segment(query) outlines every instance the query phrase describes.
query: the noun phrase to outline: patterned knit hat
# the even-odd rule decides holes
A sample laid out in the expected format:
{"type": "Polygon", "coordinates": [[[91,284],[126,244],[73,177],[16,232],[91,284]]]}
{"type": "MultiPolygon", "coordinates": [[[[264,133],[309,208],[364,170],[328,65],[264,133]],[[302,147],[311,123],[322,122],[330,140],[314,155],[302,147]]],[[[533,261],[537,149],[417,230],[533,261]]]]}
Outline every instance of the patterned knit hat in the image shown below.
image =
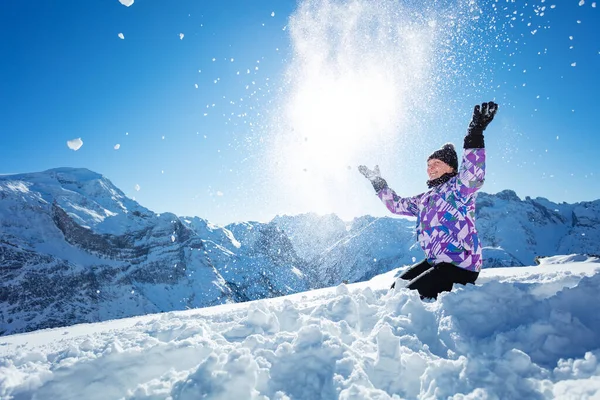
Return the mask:
{"type": "Polygon", "coordinates": [[[458,170],[458,163],[457,154],[454,147],[453,143],[445,143],[441,149],[437,150],[430,155],[427,160],[428,161],[432,159],[437,159],[445,163],[451,167],[456,171],[458,170]]]}

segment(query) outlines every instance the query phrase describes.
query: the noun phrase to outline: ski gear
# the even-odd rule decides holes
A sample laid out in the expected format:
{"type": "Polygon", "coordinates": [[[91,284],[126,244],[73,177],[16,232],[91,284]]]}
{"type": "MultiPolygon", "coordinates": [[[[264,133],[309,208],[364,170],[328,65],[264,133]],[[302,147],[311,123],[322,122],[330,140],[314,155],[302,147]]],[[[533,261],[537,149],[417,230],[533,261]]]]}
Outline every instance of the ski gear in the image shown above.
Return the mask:
{"type": "MultiPolygon", "coordinates": [[[[475,207],[477,191],[483,186],[485,174],[485,152],[483,132],[493,119],[499,106],[492,101],[474,107],[473,116],[468,128],[464,143],[464,150],[460,168],[455,168],[455,173],[448,173],[428,181],[429,190],[416,196],[405,198],[398,196],[381,176],[378,166],[373,172],[364,166],[359,166],[359,171],[370,179],[378,196],[391,213],[418,217],[416,229],[418,241],[426,255],[426,259],[412,274],[421,271],[407,287],[419,290],[422,297],[436,297],[440,291],[451,290],[453,283],[474,283],[482,266],[482,250],[475,224],[475,207]],[[461,269],[457,274],[455,266],[461,269]]],[[[455,160],[456,154],[453,145],[447,144],[431,155],[428,159],[437,159],[451,166],[458,165],[455,160]]],[[[431,177],[438,175],[440,170],[429,172],[431,177]]]]}
{"type": "Polygon", "coordinates": [[[366,178],[370,180],[373,186],[376,193],[385,187],[387,187],[387,183],[380,175],[380,171],[378,165],[375,166],[373,170],[371,170],[367,167],[361,164],[358,168],[359,172],[365,176],[366,178]]]}
{"type": "Polygon", "coordinates": [[[480,272],[470,271],[445,262],[434,265],[430,264],[426,259],[421,262],[414,265],[404,272],[392,286],[392,290],[395,286],[399,288],[404,287],[409,289],[418,291],[422,299],[429,298],[436,299],[439,293],[451,291],[454,284],[474,284],[480,272]],[[405,281],[403,286],[399,281],[401,280],[405,281]]]}
{"type": "Polygon", "coordinates": [[[445,143],[441,149],[437,150],[430,155],[427,160],[436,159],[440,160],[448,165],[456,171],[458,170],[458,160],[456,152],[453,143],[445,143]]]}
{"type": "Polygon", "coordinates": [[[437,186],[446,182],[453,177],[457,175],[457,172],[453,172],[451,173],[447,173],[443,175],[438,178],[430,180],[427,181],[428,188],[431,188],[437,186]]]}
{"type": "Polygon", "coordinates": [[[484,139],[483,132],[493,119],[498,109],[498,105],[492,101],[487,103],[482,103],[481,106],[477,105],[474,108],[472,119],[469,125],[464,141],[464,148],[484,148],[484,139]]]}
{"type": "Polygon", "coordinates": [[[433,187],[429,191],[410,198],[402,198],[386,185],[376,194],[392,213],[417,217],[417,237],[429,263],[433,265],[443,262],[451,263],[462,268],[474,271],[480,271],[482,262],[481,257],[481,245],[475,227],[475,207],[476,191],[483,185],[485,172],[485,149],[465,149],[461,165],[458,174],[450,178],[445,182],[433,187]]]}

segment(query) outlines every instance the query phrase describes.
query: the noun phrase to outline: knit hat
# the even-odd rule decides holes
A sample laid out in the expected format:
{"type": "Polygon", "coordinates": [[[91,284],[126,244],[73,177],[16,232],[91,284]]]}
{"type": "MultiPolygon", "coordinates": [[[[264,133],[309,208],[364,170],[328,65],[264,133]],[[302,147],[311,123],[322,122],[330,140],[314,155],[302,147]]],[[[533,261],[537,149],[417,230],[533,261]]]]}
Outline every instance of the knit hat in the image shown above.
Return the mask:
{"type": "Polygon", "coordinates": [[[458,163],[457,154],[454,147],[453,143],[445,143],[441,149],[435,151],[428,157],[427,161],[433,159],[437,159],[445,163],[451,167],[456,171],[458,170],[458,163]]]}

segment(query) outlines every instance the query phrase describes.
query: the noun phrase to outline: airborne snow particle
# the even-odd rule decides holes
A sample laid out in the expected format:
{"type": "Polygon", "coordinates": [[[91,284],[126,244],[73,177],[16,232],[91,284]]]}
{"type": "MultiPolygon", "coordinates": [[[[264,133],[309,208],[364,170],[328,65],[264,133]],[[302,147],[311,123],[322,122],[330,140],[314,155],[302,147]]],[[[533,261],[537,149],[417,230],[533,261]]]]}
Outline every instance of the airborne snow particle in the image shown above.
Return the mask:
{"type": "Polygon", "coordinates": [[[134,188],[135,188],[136,191],[140,191],[141,188],[139,184],[136,184],[134,188]]]}
{"type": "Polygon", "coordinates": [[[221,197],[225,194],[223,192],[219,191],[218,192],[217,190],[216,195],[221,197]]]}
{"type": "Polygon", "coordinates": [[[114,147],[115,150],[118,150],[120,148],[120,144],[116,144],[114,147]]]}
{"type": "Polygon", "coordinates": [[[570,64],[572,65],[570,66],[575,67],[576,66],[576,62],[574,62],[570,64]]]}
{"type": "Polygon", "coordinates": [[[67,141],[67,146],[71,149],[75,151],[76,151],[81,148],[82,144],[83,146],[83,140],[82,142],[81,138],[77,138],[75,139],[74,139],[67,141]]]}
{"type": "Polygon", "coordinates": [[[272,12],[271,15],[271,17],[274,17],[275,16],[275,12],[272,12]]]}
{"type": "Polygon", "coordinates": [[[198,84],[195,84],[195,88],[198,89],[198,84]]]}
{"type": "Polygon", "coordinates": [[[120,39],[124,39],[124,34],[123,33],[119,33],[118,36],[120,39]]]}
{"type": "Polygon", "coordinates": [[[132,5],[134,2],[134,0],[119,0],[119,2],[123,5],[128,7],[132,5]]]}
{"type": "Polygon", "coordinates": [[[171,235],[171,241],[174,242],[175,242],[176,238],[175,235],[171,235]]]}
{"type": "Polygon", "coordinates": [[[181,41],[184,37],[184,34],[182,33],[179,34],[180,39],[181,41]]]}
{"type": "Polygon", "coordinates": [[[580,0],[579,2],[579,6],[583,6],[585,4],[585,0],[580,0]]]}

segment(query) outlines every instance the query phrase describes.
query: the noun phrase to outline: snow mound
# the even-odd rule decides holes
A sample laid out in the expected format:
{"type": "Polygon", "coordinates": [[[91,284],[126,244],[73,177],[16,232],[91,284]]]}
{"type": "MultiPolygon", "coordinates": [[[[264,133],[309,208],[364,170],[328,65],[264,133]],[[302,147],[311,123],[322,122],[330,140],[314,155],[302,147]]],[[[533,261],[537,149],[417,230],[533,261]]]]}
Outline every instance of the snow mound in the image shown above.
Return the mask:
{"type": "Polygon", "coordinates": [[[143,399],[228,399],[232,398],[259,399],[526,398],[597,398],[600,394],[600,314],[587,308],[597,303],[600,286],[600,263],[575,262],[566,264],[484,270],[477,285],[460,286],[433,302],[422,302],[416,293],[405,289],[387,291],[396,271],[380,275],[367,282],[345,285],[273,299],[82,325],[0,338],[0,397],[8,399],[30,398],[143,399]]]}

